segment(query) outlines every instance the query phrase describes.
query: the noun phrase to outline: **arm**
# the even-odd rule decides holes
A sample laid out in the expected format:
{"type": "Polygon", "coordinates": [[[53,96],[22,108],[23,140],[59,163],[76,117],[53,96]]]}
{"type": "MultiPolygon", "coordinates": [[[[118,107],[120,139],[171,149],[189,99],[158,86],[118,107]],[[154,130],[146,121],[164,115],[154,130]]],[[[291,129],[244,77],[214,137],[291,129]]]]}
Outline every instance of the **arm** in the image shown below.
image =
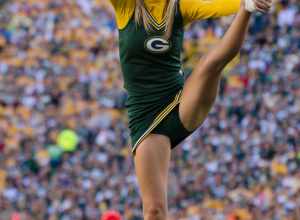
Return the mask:
{"type": "Polygon", "coordinates": [[[193,21],[211,18],[226,16],[237,13],[241,4],[241,0],[181,0],[180,3],[180,10],[182,14],[184,21],[185,25],[186,24],[193,21]]]}

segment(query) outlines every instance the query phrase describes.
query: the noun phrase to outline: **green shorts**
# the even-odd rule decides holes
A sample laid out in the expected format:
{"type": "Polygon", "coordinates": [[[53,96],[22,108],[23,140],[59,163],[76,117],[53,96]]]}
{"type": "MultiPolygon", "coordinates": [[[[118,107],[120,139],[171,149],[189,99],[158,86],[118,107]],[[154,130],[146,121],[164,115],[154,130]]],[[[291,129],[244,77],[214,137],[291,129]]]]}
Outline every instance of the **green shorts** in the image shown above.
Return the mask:
{"type": "Polygon", "coordinates": [[[182,91],[180,91],[175,97],[173,101],[166,106],[151,122],[153,122],[143,131],[142,129],[135,133],[131,134],[132,142],[132,153],[135,154],[135,152],[140,143],[150,134],[159,134],[164,135],[170,138],[171,148],[174,148],[187,137],[193,132],[186,130],[181,121],[179,115],[179,107],[181,96],[182,91]]]}

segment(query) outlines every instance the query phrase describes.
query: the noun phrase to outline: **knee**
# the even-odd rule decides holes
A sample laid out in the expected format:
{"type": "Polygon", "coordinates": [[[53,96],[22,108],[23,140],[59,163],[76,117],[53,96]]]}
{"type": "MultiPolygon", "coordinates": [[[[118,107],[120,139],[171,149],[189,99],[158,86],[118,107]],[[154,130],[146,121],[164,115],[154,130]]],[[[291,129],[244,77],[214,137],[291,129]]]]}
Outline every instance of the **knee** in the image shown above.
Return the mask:
{"type": "Polygon", "coordinates": [[[167,208],[164,202],[158,201],[151,201],[153,202],[148,202],[144,203],[144,211],[145,219],[148,220],[166,220],[167,218],[167,208]]]}
{"type": "Polygon", "coordinates": [[[207,71],[203,71],[199,70],[201,71],[197,71],[195,75],[196,75],[197,79],[195,79],[199,82],[216,83],[218,83],[221,78],[222,74],[222,71],[214,70],[207,71]]]}
{"type": "Polygon", "coordinates": [[[216,63],[216,62],[209,58],[206,58],[200,63],[198,67],[195,71],[199,81],[207,80],[213,80],[211,81],[217,80],[221,77],[224,66],[216,63]]]}

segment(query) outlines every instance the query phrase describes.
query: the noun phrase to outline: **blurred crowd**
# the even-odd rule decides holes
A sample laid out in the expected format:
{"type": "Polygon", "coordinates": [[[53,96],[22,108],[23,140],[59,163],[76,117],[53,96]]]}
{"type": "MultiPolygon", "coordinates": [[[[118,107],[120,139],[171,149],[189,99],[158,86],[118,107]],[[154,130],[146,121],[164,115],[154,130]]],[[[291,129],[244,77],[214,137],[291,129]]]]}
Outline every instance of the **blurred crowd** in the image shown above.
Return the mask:
{"type": "MultiPolygon", "coordinates": [[[[0,219],[57,220],[98,220],[106,210],[115,210],[121,213],[124,220],[142,220],[141,204],[132,160],[125,107],[126,93],[123,88],[122,76],[119,64],[117,33],[113,12],[107,1],[101,0],[12,0],[0,11],[0,219]],[[72,149],[63,149],[58,140],[63,131],[71,131],[78,140],[72,149]]],[[[210,115],[201,128],[174,150],[172,159],[169,186],[170,220],[300,220],[300,4],[298,0],[279,0],[269,15],[256,14],[253,18],[249,35],[240,55],[225,70],[221,85],[219,97],[210,115]]],[[[190,71],[197,60],[215,44],[229,25],[232,17],[198,22],[186,27],[184,61],[186,71],[190,71]]]]}

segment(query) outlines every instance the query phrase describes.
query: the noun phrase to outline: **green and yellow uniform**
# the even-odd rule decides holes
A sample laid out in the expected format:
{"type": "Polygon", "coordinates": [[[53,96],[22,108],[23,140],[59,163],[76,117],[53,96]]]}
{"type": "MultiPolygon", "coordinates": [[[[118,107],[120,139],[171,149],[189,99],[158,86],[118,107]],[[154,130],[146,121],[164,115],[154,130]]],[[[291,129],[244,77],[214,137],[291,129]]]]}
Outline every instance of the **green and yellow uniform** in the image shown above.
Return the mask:
{"type": "Polygon", "coordinates": [[[229,15],[237,12],[240,4],[240,0],[179,0],[177,6],[171,37],[167,41],[163,38],[166,21],[164,14],[164,10],[167,5],[167,0],[146,0],[144,1],[153,30],[147,33],[143,26],[138,26],[134,20],[135,0],[111,0],[116,12],[116,18],[119,31],[119,43],[121,64],[124,77],[124,84],[125,88],[128,92],[128,97],[127,104],[132,143],[134,153],[137,147],[148,134],[153,133],[166,134],[170,139],[173,148],[191,133],[184,128],[179,118],[178,111],[178,105],[180,101],[180,96],[184,81],[181,69],[181,54],[183,42],[184,30],[184,25],[192,21],[229,15]]]}

